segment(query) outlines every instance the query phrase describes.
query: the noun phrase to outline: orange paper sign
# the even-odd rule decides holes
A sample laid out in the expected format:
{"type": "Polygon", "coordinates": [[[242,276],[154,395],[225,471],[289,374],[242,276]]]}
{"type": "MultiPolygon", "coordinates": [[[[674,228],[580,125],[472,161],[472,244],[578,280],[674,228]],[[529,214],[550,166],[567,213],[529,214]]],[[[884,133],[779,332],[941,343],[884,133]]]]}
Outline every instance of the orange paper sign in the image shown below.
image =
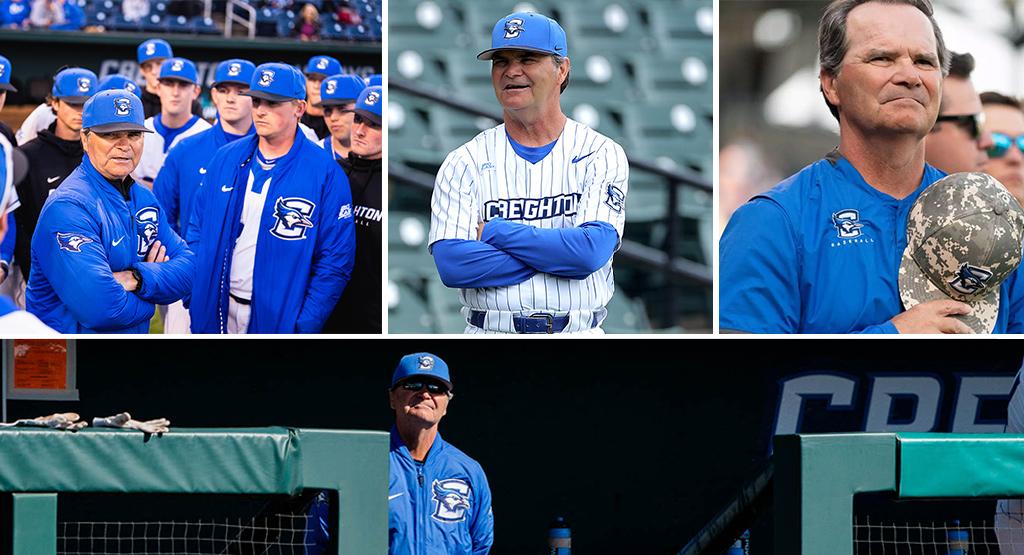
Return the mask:
{"type": "Polygon", "coordinates": [[[68,351],[67,340],[15,340],[13,346],[14,357],[13,380],[15,389],[34,389],[65,390],[67,386],[67,355],[68,351]]]}

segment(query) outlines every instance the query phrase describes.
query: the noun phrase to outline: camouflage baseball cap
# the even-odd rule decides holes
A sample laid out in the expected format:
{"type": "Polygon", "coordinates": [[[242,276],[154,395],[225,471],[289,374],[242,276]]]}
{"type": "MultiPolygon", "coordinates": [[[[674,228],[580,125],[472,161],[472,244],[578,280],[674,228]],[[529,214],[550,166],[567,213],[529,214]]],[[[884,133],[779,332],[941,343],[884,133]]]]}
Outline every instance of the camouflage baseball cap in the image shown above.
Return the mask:
{"type": "Polygon", "coordinates": [[[988,174],[974,172],[952,174],[932,184],[916,200],[909,213],[907,227],[907,246],[903,254],[898,280],[901,299],[907,309],[927,301],[951,298],[972,305],[973,313],[967,316],[955,316],[978,333],[992,333],[998,314],[1001,282],[1018,267],[1021,261],[1024,235],[1024,210],[1002,184],[988,174]]]}

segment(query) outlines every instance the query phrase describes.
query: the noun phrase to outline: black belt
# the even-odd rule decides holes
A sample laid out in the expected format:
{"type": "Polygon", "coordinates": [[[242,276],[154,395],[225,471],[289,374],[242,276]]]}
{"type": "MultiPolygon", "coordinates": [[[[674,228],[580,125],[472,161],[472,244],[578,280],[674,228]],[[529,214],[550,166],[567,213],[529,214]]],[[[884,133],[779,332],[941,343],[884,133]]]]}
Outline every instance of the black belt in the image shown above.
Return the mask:
{"type": "MultiPolygon", "coordinates": [[[[547,313],[538,312],[530,315],[513,315],[513,326],[517,334],[550,334],[562,332],[568,326],[570,319],[569,315],[558,316],[547,313]]],[[[470,310],[470,316],[467,321],[472,325],[478,328],[483,328],[486,312],[477,310],[470,310]]],[[[599,316],[596,312],[591,321],[591,327],[596,327],[599,316]]]]}
{"type": "Polygon", "coordinates": [[[245,306],[251,305],[251,300],[241,298],[229,293],[229,296],[238,303],[242,305],[247,305],[245,306]]]}

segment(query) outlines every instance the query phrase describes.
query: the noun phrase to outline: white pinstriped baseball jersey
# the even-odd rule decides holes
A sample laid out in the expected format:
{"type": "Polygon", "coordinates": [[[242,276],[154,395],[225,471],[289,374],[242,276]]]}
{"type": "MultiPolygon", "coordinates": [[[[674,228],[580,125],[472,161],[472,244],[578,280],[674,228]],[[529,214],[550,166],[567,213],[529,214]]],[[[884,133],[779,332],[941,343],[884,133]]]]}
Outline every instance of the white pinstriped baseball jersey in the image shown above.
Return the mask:
{"type": "MultiPolygon", "coordinates": [[[[589,221],[603,221],[613,225],[621,240],[625,216],[625,197],[628,186],[628,164],[622,148],[612,140],[568,118],[561,134],[551,151],[534,165],[517,155],[509,141],[504,124],[487,130],[449,154],[438,172],[431,202],[431,226],[428,245],[446,239],[476,240],[478,221],[488,221],[496,217],[545,229],[574,227],[589,221]]],[[[563,332],[590,331],[592,319],[604,320],[605,306],[614,292],[612,262],[610,258],[603,267],[583,280],[576,280],[540,273],[517,285],[460,290],[464,317],[472,310],[486,311],[483,329],[468,326],[467,333],[494,332],[514,333],[512,315],[542,312],[570,316],[570,322],[563,332]]]]}

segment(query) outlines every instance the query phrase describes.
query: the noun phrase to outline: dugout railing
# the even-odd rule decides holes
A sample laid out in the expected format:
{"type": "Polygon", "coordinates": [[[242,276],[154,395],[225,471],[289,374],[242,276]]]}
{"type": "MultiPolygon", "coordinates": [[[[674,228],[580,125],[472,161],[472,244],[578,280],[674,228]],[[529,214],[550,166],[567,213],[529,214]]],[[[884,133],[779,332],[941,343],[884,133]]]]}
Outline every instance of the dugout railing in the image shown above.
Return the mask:
{"type": "Polygon", "coordinates": [[[383,432],[265,428],[243,429],[174,429],[158,436],[134,431],[89,429],[73,433],[63,431],[13,428],[0,430],[0,491],[10,496],[9,522],[2,523],[9,532],[8,552],[18,555],[57,554],[57,517],[61,493],[168,494],[265,494],[294,495],[309,489],[334,491],[337,507],[332,528],[336,533],[336,554],[386,553],[388,542],[388,434],[383,432]]]}
{"type": "MultiPolygon", "coordinates": [[[[656,164],[626,155],[631,171],[638,170],[652,174],[664,180],[667,190],[669,213],[666,223],[666,238],[664,251],[632,241],[623,240],[615,256],[639,267],[663,273],[666,283],[696,285],[710,290],[713,285],[712,271],[709,266],[678,257],[678,231],[679,219],[674,217],[680,196],[680,187],[689,187],[711,194],[713,190],[712,184],[701,177],[660,167],[656,164]]],[[[462,98],[456,98],[412,81],[392,76],[389,80],[389,88],[442,105],[463,114],[502,121],[501,113],[462,98]]],[[[426,190],[433,189],[433,176],[393,161],[389,165],[389,178],[426,190]]],[[[676,294],[673,287],[668,287],[663,307],[665,313],[671,317],[676,314],[676,294]]]]}
{"type": "Polygon", "coordinates": [[[788,435],[776,437],[774,447],[774,489],[775,553],[791,555],[854,555],[854,495],[885,491],[899,500],[1024,497],[1024,436],[992,434],[858,433],[854,434],[788,435]]]}

